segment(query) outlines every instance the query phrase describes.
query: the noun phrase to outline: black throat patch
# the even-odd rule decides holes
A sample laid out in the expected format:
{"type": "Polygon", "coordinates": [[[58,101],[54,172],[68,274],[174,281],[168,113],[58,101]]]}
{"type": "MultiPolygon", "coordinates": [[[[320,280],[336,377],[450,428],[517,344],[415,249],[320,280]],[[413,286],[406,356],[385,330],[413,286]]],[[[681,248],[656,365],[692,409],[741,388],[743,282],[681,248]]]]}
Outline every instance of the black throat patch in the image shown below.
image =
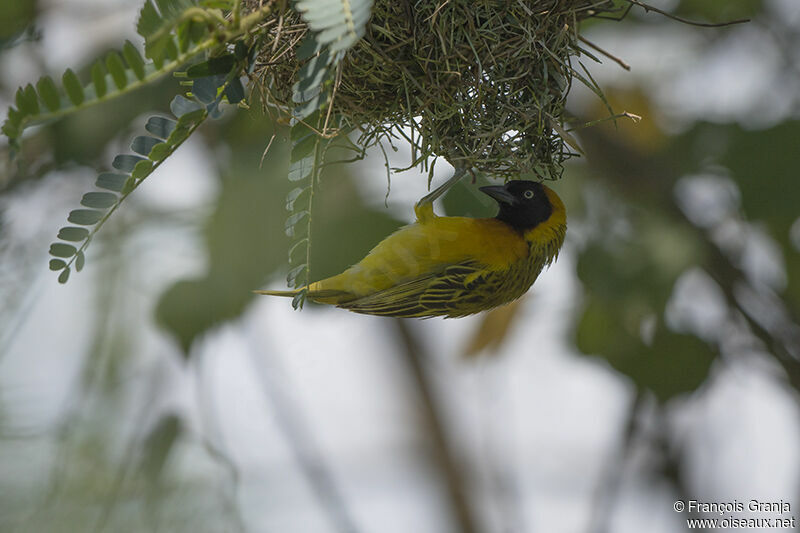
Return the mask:
{"type": "Polygon", "coordinates": [[[513,194],[516,200],[512,203],[499,202],[500,209],[496,218],[512,227],[516,231],[521,233],[534,228],[543,222],[549,219],[553,211],[552,206],[541,184],[533,182],[525,182],[525,188],[509,187],[509,192],[513,194]],[[532,198],[525,198],[525,193],[528,189],[534,193],[532,198]]]}

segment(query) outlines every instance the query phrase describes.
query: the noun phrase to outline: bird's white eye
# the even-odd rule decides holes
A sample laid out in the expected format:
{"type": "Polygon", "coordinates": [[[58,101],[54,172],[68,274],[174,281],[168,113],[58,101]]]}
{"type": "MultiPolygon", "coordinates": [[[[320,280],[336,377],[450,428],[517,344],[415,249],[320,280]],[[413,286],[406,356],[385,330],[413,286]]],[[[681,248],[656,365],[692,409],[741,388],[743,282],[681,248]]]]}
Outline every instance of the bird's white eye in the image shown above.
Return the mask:
{"type": "Polygon", "coordinates": [[[524,198],[529,199],[530,199],[534,197],[534,192],[531,190],[526,190],[523,194],[524,198]]]}

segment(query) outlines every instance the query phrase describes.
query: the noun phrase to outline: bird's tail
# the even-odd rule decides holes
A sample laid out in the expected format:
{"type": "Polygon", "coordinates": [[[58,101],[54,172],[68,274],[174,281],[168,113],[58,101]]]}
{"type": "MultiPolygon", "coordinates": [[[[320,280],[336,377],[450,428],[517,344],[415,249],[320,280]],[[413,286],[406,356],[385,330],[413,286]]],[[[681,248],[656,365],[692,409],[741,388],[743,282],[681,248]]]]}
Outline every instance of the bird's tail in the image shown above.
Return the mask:
{"type": "Polygon", "coordinates": [[[297,289],[293,290],[258,290],[252,291],[257,294],[266,295],[286,297],[294,297],[299,293],[301,289],[297,289]]]}

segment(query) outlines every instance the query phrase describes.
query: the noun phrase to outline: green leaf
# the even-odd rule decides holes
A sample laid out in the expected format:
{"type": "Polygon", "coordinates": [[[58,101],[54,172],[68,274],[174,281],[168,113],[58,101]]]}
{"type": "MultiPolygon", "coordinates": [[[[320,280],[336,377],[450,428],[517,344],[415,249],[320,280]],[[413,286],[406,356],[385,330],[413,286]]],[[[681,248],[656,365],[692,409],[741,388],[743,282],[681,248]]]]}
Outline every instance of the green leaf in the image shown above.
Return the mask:
{"type": "Polygon", "coordinates": [[[207,25],[201,22],[195,21],[191,21],[189,24],[187,34],[190,42],[199,42],[205,38],[208,33],[208,29],[207,25]]]}
{"type": "Polygon", "coordinates": [[[177,26],[174,31],[177,38],[177,46],[180,53],[184,53],[190,47],[191,29],[195,24],[195,21],[190,20],[177,26]]]}
{"type": "Polygon", "coordinates": [[[211,58],[204,62],[196,64],[190,67],[186,72],[188,78],[198,78],[219,75],[227,76],[232,70],[236,64],[236,57],[232,54],[227,54],[211,58]]]}
{"type": "Polygon", "coordinates": [[[86,228],[78,227],[61,227],[57,236],[61,240],[72,242],[80,242],[84,240],[89,236],[89,232],[86,228]]]}
{"type": "Polygon", "coordinates": [[[138,80],[143,80],[145,76],[144,60],[135,46],[127,39],[123,47],[123,55],[130,68],[138,80]]]}
{"type": "Polygon", "coordinates": [[[82,197],[81,204],[86,207],[93,208],[104,209],[110,207],[116,203],[118,198],[115,194],[107,192],[88,192],[82,197]]]}
{"type": "Polygon", "coordinates": [[[91,209],[77,209],[70,212],[67,220],[74,224],[88,226],[96,224],[103,216],[103,212],[91,209]]]}
{"type": "Polygon", "coordinates": [[[694,336],[674,333],[664,328],[660,328],[655,336],[648,360],[639,360],[640,366],[631,377],[643,383],[654,392],[658,399],[665,402],[675,396],[697,390],[709,376],[710,368],[715,358],[715,353],[706,343],[694,336]]]}
{"type": "Polygon", "coordinates": [[[161,143],[154,146],[149,155],[149,159],[155,162],[161,161],[167,157],[171,154],[172,148],[169,144],[165,143],[161,143]]]}
{"type": "Polygon", "coordinates": [[[111,173],[101,173],[96,180],[96,186],[105,189],[117,192],[121,192],[128,178],[127,175],[111,173]]]}
{"type": "Polygon", "coordinates": [[[145,129],[154,136],[161,139],[167,139],[176,126],[176,121],[167,118],[156,116],[151,116],[148,120],[145,126],[145,129]]]}
{"type": "Polygon", "coordinates": [[[175,116],[179,118],[186,114],[200,110],[202,107],[196,102],[187,99],[181,95],[176,95],[170,103],[170,109],[175,116]]]}
{"type": "Polygon", "coordinates": [[[313,157],[306,157],[290,164],[288,176],[289,181],[296,182],[303,180],[309,177],[314,167],[314,158],[313,157]]]}
{"type": "MultiPolygon", "coordinates": [[[[16,124],[19,124],[22,118],[22,113],[18,110],[13,107],[10,107],[8,113],[8,121],[12,121],[16,124]]],[[[35,96],[35,91],[34,94],[35,96]]],[[[38,106],[38,101],[37,104],[38,106]]]]}
{"type": "MultiPolygon", "coordinates": [[[[80,204],[89,209],[77,209],[70,212],[67,221],[79,226],[99,225],[91,232],[84,228],[74,227],[62,228],[58,236],[64,240],[73,242],[86,241],[81,248],[87,247],[94,232],[98,231],[116,207],[135,189],[139,182],[151,174],[157,165],[154,161],[138,155],[128,154],[120,154],[113,159],[112,166],[121,172],[130,173],[130,176],[111,172],[99,174],[96,183],[99,188],[121,193],[121,196],[107,192],[88,192],[83,197],[80,204]]],[[[139,136],[133,139],[130,147],[141,155],[151,155],[159,161],[174,151],[195,129],[206,117],[206,110],[195,103],[185,99],[176,98],[173,107],[183,113],[177,122],[160,117],[151,117],[146,126],[148,130],[168,137],[166,141],[148,136],[139,136]]],[[[62,243],[54,243],[52,249],[53,253],[73,253],[76,270],[80,271],[83,267],[85,260],[82,250],[76,253],[74,246],[62,243]]],[[[64,281],[69,273],[63,276],[64,281]]]]}
{"type": "Polygon", "coordinates": [[[193,82],[192,91],[193,95],[201,102],[207,104],[212,102],[217,99],[218,88],[225,82],[225,76],[221,75],[198,78],[193,82]]]}
{"type": "Polygon", "coordinates": [[[160,478],[164,467],[171,451],[174,447],[181,432],[180,420],[172,414],[163,417],[145,440],[142,447],[143,455],[139,471],[143,472],[148,480],[155,485],[160,478]]]}
{"type": "Polygon", "coordinates": [[[8,117],[3,123],[2,127],[0,127],[0,131],[9,138],[12,151],[16,151],[18,142],[18,138],[20,134],[19,123],[19,111],[12,107],[8,110],[8,117]]]}
{"type": "Polygon", "coordinates": [[[120,55],[115,52],[110,52],[106,58],[106,67],[112,78],[116,86],[119,90],[123,90],[127,85],[128,82],[124,64],[120,55]]]}
{"type": "Polygon", "coordinates": [[[15,94],[15,103],[16,107],[24,113],[29,114],[29,112],[27,109],[27,100],[26,102],[24,91],[22,87],[19,87],[15,94]]]}
{"type": "Polygon", "coordinates": [[[43,76],[37,83],[37,88],[39,95],[46,106],[51,112],[57,111],[60,107],[60,100],[56,86],[52,79],[48,76],[43,76]]]}
{"type": "Polygon", "coordinates": [[[296,232],[295,231],[295,226],[304,218],[309,215],[309,211],[302,211],[291,214],[288,218],[285,223],[285,232],[288,237],[294,237],[296,232]]]}
{"type": "Polygon", "coordinates": [[[306,119],[319,110],[324,100],[320,95],[319,95],[308,102],[294,108],[293,113],[293,118],[298,121],[306,119]]]}
{"type": "Polygon", "coordinates": [[[141,155],[147,157],[155,146],[164,142],[151,136],[136,136],[131,144],[132,151],[141,155]]]}
{"type": "Polygon", "coordinates": [[[49,269],[52,271],[56,271],[61,270],[66,267],[66,262],[61,259],[51,259],[49,262],[49,269]]]}
{"type": "Polygon", "coordinates": [[[176,43],[174,38],[170,35],[167,40],[164,49],[164,57],[170,60],[175,60],[180,53],[179,49],[176,43]]]}
{"type": "Polygon", "coordinates": [[[293,297],[292,302],[292,306],[295,310],[303,308],[303,305],[307,296],[307,289],[302,289],[298,294],[293,297]]]}
{"type": "Polygon", "coordinates": [[[307,268],[307,264],[302,264],[290,270],[287,275],[287,282],[289,286],[296,286],[296,283],[301,275],[306,272],[307,268]]]}
{"type": "Polygon", "coordinates": [[[137,31],[142,37],[146,38],[155,33],[160,29],[162,22],[162,18],[152,2],[152,0],[146,0],[139,14],[139,19],[137,25],[137,31]]]}
{"type": "MultiPolygon", "coordinates": [[[[311,86],[305,90],[301,90],[298,82],[293,86],[292,101],[297,104],[302,104],[314,101],[315,102],[312,111],[316,110],[320,106],[322,89],[321,85],[317,85],[311,86]]],[[[324,69],[320,71],[323,76],[328,72],[324,69]]],[[[297,110],[295,110],[295,117],[299,114],[297,110]]]]}
{"type": "Polygon", "coordinates": [[[107,87],[105,76],[105,70],[101,62],[97,60],[92,67],[91,72],[91,76],[97,98],[100,99],[106,95],[107,87]]]}
{"type": "Polygon", "coordinates": [[[80,106],[84,101],[85,96],[82,85],[76,75],[71,69],[67,69],[62,76],[62,82],[68,97],[74,106],[80,106]]]}
{"type": "Polygon", "coordinates": [[[121,192],[123,198],[132,192],[135,187],[136,183],[136,179],[131,176],[126,179],[125,183],[121,192]]]}
{"type": "Polygon", "coordinates": [[[298,73],[298,81],[293,88],[293,100],[298,103],[308,101],[319,93],[319,87],[327,75],[331,57],[329,50],[325,49],[318,55],[312,58],[301,67],[298,73]]]}
{"type": "Polygon", "coordinates": [[[170,31],[174,26],[174,22],[163,16],[155,8],[151,0],[147,0],[140,13],[140,18],[137,27],[137,32],[145,38],[145,55],[153,60],[157,65],[163,62],[167,55],[166,49],[171,39],[171,35],[170,31]]]}
{"type": "MultiPolygon", "coordinates": [[[[167,145],[174,145],[182,142],[188,137],[190,130],[190,124],[183,124],[179,122],[174,131],[170,135],[166,142],[167,145]]],[[[183,116],[188,116],[188,114],[183,116]]]]}
{"type": "Polygon", "coordinates": [[[242,101],[245,97],[245,90],[239,78],[234,78],[225,88],[224,93],[227,99],[230,104],[237,104],[242,101]]]}
{"type": "Polygon", "coordinates": [[[631,379],[637,386],[651,390],[662,403],[679,394],[693,391],[703,383],[707,377],[714,355],[709,346],[696,337],[671,332],[657,316],[650,315],[654,332],[649,342],[645,342],[642,331],[644,322],[635,308],[636,300],[602,301],[591,292],[589,299],[576,331],[576,345],[582,352],[603,357],[614,369],[631,379]]]}
{"type": "Polygon", "coordinates": [[[163,18],[178,18],[183,12],[186,9],[197,3],[189,0],[156,0],[156,4],[163,18]]]}
{"type": "Polygon", "coordinates": [[[315,131],[299,123],[297,126],[293,127],[291,137],[292,142],[291,156],[293,161],[299,161],[299,160],[313,155],[316,144],[321,140],[315,131]]]}
{"type": "Polygon", "coordinates": [[[286,201],[286,210],[291,212],[295,203],[302,194],[310,192],[310,187],[299,187],[292,190],[287,194],[286,201]]]}
{"type": "Polygon", "coordinates": [[[32,84],[28,84],[24,89],[18,89],[16,96],[16,103],[19,110],[20,111],[25,114],[38,114],[40,109],[38,98],[36,91],[32,84]]]}
{"type": "Polygon", "coordinates": [[[240,40],[235,43],[234,50],[234,55],[238,60],[242,60],[246,59],[249,54],[249,50],[243,41],[240,40]]]}
{"type": "Polygon", "coordinates": [[[364,35],[364,31],[363,30],[358,33],[350,33],[340,38],[336,41],[331,44],[329,48],[332,54],[333,53],[343,52],[353,47],[364,35]]]}
{"type": "MultiPolygon", "coordinates": [[[[126,66],[119,53],[113,52],[104,59],[91,65],[91,82],[84,86],[72,70],[66,70],[62,76],[63,89],[57,89],[51,78],[43,78],[38,84],[38,89],[31,84],[17,92],[15,104],[20,104],[15,108],[9,109],[7,117],[2,126],[2,132],[8,135],[12,151],[17,151],[20,147],[20,138],[25,129],[31,126],[63,118],[87,107],[96,105],[112,98],[118,98],[155,81],[162,75],[167,73],[167,67],[161,72],[151,64],[144,62],[131,43],[127,43],[122,52],[131,66],[126,66]]],[[[190,58],[204,51],[208,43],[189,50],[185,58],[190,58]]],[[[172,70],[176,65],[168,65],[168,69],[172,70]]]]}
{"type": "Polygon", "coordinates": [[[220,103],[220,99],[216,99],[212,102],[206,105],[206,109],[209,117],[215,120],[220,118],[222,115],[222,111],[219,105],[220,103]]]}
{"type": "Polygon", "coordinates": [[[174,139],[176,136],[178,128],[187,130],[197,123],[205,119],[206,113],[206,109],[198,104],[198,108],[192,111],[185,113],[179,117],[175,132],[171,133],[170,137],[168,141],[173,144],[175,143],[174,139]]]}
{"type": "Polygon", "coordinates": [[[137,163],[144,160],[144,158],[135,155],[125,154],[121,154],[116,156],[112,163],[112,167],[123,172],[132,172],[137,163]]]}
{"type": "MultiPolygon", "coordinates": [[[[301,244],[292,246],[289,259],[291,265],[295,260],[298,251],[302,249],[305,253],[302,261],[306,266],[309,262],[311,246],[310,233],[310,228],[313,188],[319,177],[325,152],[331,141],[320,138],[316,133],[315,128],[319,128],[322,120],[322,114],[311,112],[308,124],[299,122],[293,125],[290,135],[292,146],[288,178],[290,182],[307,182],[308,195],[302,195],[302,191],[293,190],[287,198],[287,206],[291,211],[285,223],[285,234],[291,238],[298,238],[301,244]],[[302,226],[298,223],[308,215],[308,223],[302,226]],[[304,205],[300,205],[299,198],[305,199],[304,205]]],[[[290,285],[297,287],[308,284],[308,269],[301,270],[294,268],[290,285]],[[300,272],[306,272],[302,280],[298,277],[300,272]]]]}
{"type": "Polygon", "coordinates": [[[49,252],[51,255],[56,257],[65,258],[71,257],[75,254],[77,250],[75,246],[63,243],[51,243],[49,252]]]}
{"type": "MultiPolygon", "coordinates": [[[[285,222],[285,234],[290,238],[298,236],[299,234],[297,230],[298,224],[306,217],[310,215],[310,211],[304,210],[305,211],[294,212],[288,216],[285,222]]],[[[300,230],[304,233],[307,228],[306,226],[300,226],[300,230]]]]}
{"type": "MultiPolygon", "coordinates": [[[[166,58],[175,58],[179,52],[174,37],[176,32],[186,42],[184,36],[192,22],[188,19],[181,21],[183,15],[186,10],[198,3],[190,0],[158,0],[155,5],[151,0],[147,0],[141,9],[136,31],[145,39],[145,55],[153,60],[157,64],[161,63],[166,58]]],[[[197,25],[204,29],[203,36],[209,32],[204,25],[197,25]]],[[[189,32],[192,36],[197,36],[197,33],[189,32]]]]}
{"type": "Polygon", "coordinates": [[[68,281],[70,273],[70,269],[69,268],[65,268],[58,277],[58,282],[62,284],[64,284],[68,281]]]}
{"type": "Polygon", "coordinates": [[[295,3],[295,7],[309,27],[315,33],[314,37],[317,42],[323,45],[330,44],[331,52],[345,51],[357,42],[365,33],[367,23],[371,14],[373,0],[301,0],[295,3]]]}
{"type": "Polygon", "coordinates": [[[148,160],[142,160],[137,163],[132,171],[131,175],[134,180],[139,181],[143,179],[149,175],[153,171],[154,165],[152,161],[148,160]]]}
{"type": "Polygon", "coordinates": [[[297,59],[300,61],[304,61],[316,55],[322,48],[321,44],[317,42],[312,34],[308,34],[299,45],[295,51],[297,59]]]}
{"type": "MultiPolygon", "coordinates": [[[[205,331],[240,316],[254,299],[251,289],[258,286],[272,273],[278,271],[285,260],[285,239],[282,234],[283,211],[282,206],[287,187],[285,179],[264,179],[264,170],[259,169],[259,161],[263,147],[263,136],[268,135],[271,126],[257,120],[247,132],[234,127],[229,138],[232,152],[230,163],[223,166],[219,188],[210,217],[201,227],[207,255],[207,268],[200,275],[190,274],[191,279],[179,280],[163,292],[156,310],[156,318],[165,331],[171,332],[185,350],[205,331]],[[270,242],[269,246],[242,246],[242,242],[255,243],[270,242]]],[[[276,144],[265,157],[264,169],[277,169],[283,166],[284,152],[276,144]]]]}

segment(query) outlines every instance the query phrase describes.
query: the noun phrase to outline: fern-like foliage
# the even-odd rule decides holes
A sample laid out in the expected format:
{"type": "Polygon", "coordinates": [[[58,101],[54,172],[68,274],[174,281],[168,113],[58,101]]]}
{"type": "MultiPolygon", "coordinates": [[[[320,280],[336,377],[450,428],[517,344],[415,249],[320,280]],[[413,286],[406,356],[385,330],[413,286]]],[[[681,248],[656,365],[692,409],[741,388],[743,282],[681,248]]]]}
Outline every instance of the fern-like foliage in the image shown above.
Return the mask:
{"type": "MultiPolygon", "coordinates": [[[[113,171],[99,174],[96,184],[99,190],[84,194],[80,207],[69,214],[70,225],[62,227],[50,249],[50,269],[59,272],[59,281],[66,282],[73,268],[80,271],[85,262],[85,250],[97,232],[122,202],[208,118],[217,118],[223,100],[238,105],[246,96],[240,78],[254,68],[255,48],[261,23],[277,9],[286,10],[285,2],[267,1],[242,15],[243,0],[144,0],[136,29],[144,41],[144,58],[132,42],[95,63],[90,70],[90,79],[83,82],[68,68],[61,78],[60,86],[49,76],[19,89],[1,131],[8,136],[13,151],[18,149],[27,127],[56,120],[95,104],[117,98],[172,72],[188,80],[189,94],[175,99],[171,107],[174,117],[151,117],[146,126],[148,134],[136,137],[131,144],[132,154],[120,154],[112,162],[113,171]],[[205,53],[205,59],[182,72],[175,71],[205,53]]],[[[373,0],[298,0],[294,6],[311,30],[295,53],[302,63],[293,92],[292,149],[289,179],[297,185],[287,199],[286,233],[297,239],[290,253],[289,285],[306,287],[309,280],[311,205],[326,151],[338,129],[339,119],[331,113],[339,64],[347,51],[364,35],[373,0]]],[[[305,296],[303,292],[294,304],[300,307],[305,296]]]]}
{"type": "Polygon", "coordinates": [[[289,179],[297,185],[287,196],[286,207],[289,212],[286,223],[286,234],[294,240],[289,252],[289,270],[287,281],[290,286],[303,289],[293,301],[294,308],[302,307],[310,279],[311,214],[315,185],[319,178],[325,155],[331,139],[337,131],[338,117],[330,116],[336,88],[335,80],[336,70],[345,53],[364,35],[372,6],[372,0],[300,0],[294,5],[311,30],[297,51],[298,58],[305,62],[299,71],[297,83],[293,87],[294,104],[291,134],[292,146],[290,162],[289,179]]]}
{"type": "Polygon", "coordinates": [[[298,121],[291,129],[292,146],[288,179],[297,186],[288,193],[286,201],[286,208],[289,213],[285,226],[286,235],[294,240],[288,254],[290,271],[287,276],[287,283],[294,287],[303,287],[302,291],[292,300],[295,308],[302,307],[306,294],[306,287],[309,282],[309,269],[311,234],[311,210],[314,193],[314,186],[319,178],[325,153],[331,139],[318,135],[323,116],[318,109],[304,121],[298,121]]]}
{"type": "Polygon", "coordinates": [[[53,257],[50,261],[50,270],[59,271],[58,281],[64,283],[68,280],[73,266],[77,272],[83,268],[85,261],[85,251],[98,231],[126,198],[172,154],[208,117],[215,118],[221,115],[219,107],[223,99],[234,105],[239,103],[245,98],[245,91],[240,79],[240,74],[252,66],[254,52],[239,41],[231,52],[190,67],[183,75],[190,79],[191,90],[190,97],[175,96],[170,107],[174,117],[153,116],[148,119],[145,128],[149,134],[136,137],[131,144],[132,154],[120,154],[113,159],[112,167],[116,172],[100,173],[95,185],[102,190],[85,193],[81,201],[81,208],[71,211],[67,219],[72,225],[60,228],[57,241],[51,244],[50,253],[53,257]]]}
{"type": "Polygon", "coordinates": [[[137,31],[145,40],[145,52],[147,57],[153,60],[157,66],[168,60],[174,60],[181,51],[187,51],[191,41],[199,40],[209,31],[203,28],[203,21],[202,10],[195,10],[200,2],[193,0],[146,0],[141,10],[137,27],[137,31]]]}
{"type": "Polygon", "coordinates": [[[74,112],[123,95],[150,83],[165,73],[156,68],[152,63],[146,62],[133,44],[127,41],[121,52],[111,52],[103,59],[96,61],[91,68],[91,79],[88,84],[82,84],[78,77],[71,69],[67,69],[62,76],[61,90],[50,76],[42,77],[35,85],[30,84],[17,90],[14,106],[9,109],[8,115],[2,127],[2,132],[8,137],[12,148],[18,150],[20,146],[20,139],[25,129],[31,126],[59,119],[74,112]]]}
{"type": "Polygon", "coordinates": [[[207,52],[213,55],[247,32],[256,21],[255,17],[235,25],[225,19],[220,8],[234,5],[234,0],[221,0],[213,2],[200,2],[191,0],[147,0],[141,10],[137,30],[144,39],[145,59],[131,42],[127,41],[120,52],[114,51],[94,63],[90,70],[90,80],[84,84],[70,68],[62,74],[60,89],[52,78],[45,76],[36,83],[21,87],[16,94],[15,102],[2,126],[2,131],[8,138],[13,151],[20,150],[20,140],[26,128],[60,119],[94,105],[120,97],[152,83],[203,53],[207,52]],[[207,3],[216,6],[204,8],[207,3]]]}
{"type": "Polygon", "coordinates": [[[316,43],[328,47],[332,54],[348,50],[364,35],[367,23],[371,14],[373,0],[300,0],[294,5],[314,33],[314,39],[316,43]]]}
{"type": "Polygon", "coordinates": [[[220,103],[242,104],[246,94],[240,77],[253,71],[255,53],[253,29],[274,9],[271,2],[252,11],[245,16],[241,15],[242,0],[144,0],[136,29],[144,40],[144,58],[133,43],[127,41],[120,52],[112,52],[92,65],[88,82],[82,82],[71,69],[65,70],[59,87],[52,78],[45,76],[36,83],[20,88],[2,128],[14,152],[19,149],[24,131],[30,126],[56,120],[93,105],[124,95],[169,73],[188,80],[189,94],[175,98],[170,106],[174,117],[151,116],[146,125],[148,135],[136,136],[131,145],[131,154],[119,154],[112,162],[113,171],[101,173],[96,182],[98,189],[84,194],[80,207],[70,212],[67,220],[71,224],[60,229],[58,239],[50,248],[50,269],[59,272],[58,281],[66,283],[73,268],[79,272],[85,264],[85,251],[95,235],[125,199],[175,151],[206,119],[221,116],[220,103]],[[206,54],[205,60],[197,63],[184,72],[174,72],[202,54],[206,54]]]}
{"type": "Polygon", "coordinates": [[[54,257],[50,261],[50,270],[59,271],[58,281],[64,283],[68,280],[72,266],[77,272],[83,268],[85,261],[85,251],[94,236],[125,199],[175,151],[208,116],[208,110],[198,103],[177,95],[170,106],[175,118],[155,116],[149,118],[145,127],[150,134],[136,137],[131,144],[132,154],[122,154],[115,157],[112,166],[116,172],[100,173],[95,184],[101,190],[86,193],[81,200],[81,208],[71,211],[67,219],[72,225],[62,227],[58,233],[58,241],[50,245],[50,254],[54,257]]]}

